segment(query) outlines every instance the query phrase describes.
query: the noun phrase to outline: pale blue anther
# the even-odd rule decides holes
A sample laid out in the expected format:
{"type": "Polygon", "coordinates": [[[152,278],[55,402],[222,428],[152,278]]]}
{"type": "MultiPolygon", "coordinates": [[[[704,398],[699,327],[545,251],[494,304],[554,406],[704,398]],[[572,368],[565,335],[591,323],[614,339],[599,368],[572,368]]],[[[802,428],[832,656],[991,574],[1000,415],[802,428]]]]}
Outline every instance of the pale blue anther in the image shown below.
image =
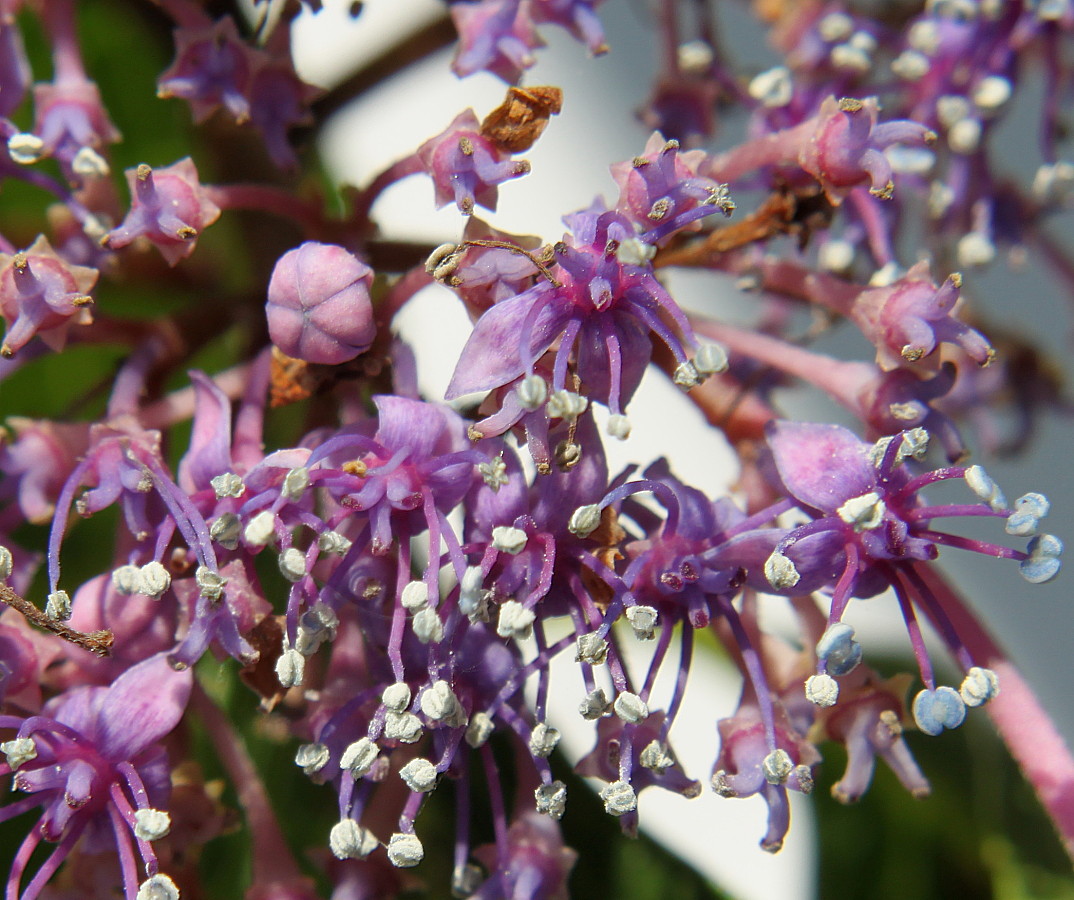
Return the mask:
{"type": "Polygon", "coordinates": [[[843,622],[837,622],[826,630],[816,645],[817,657],[826,663],[827,672],[834,676],[846,675],[856,667],[862,658],[862,647],[854,638],[854,629],[843,622]]]}
{"type": "Polygon", "coordinates": [[[1011,535],[1027,537],[1035,535],[1039,526],[1039,520],[1048,514],[1050,504],[1046,497],[1039,493],[1032,492],[1021,496],[1014,504],[1014,510],[1007,520],[1005,528],[1006,532],[1011,535]]]}
{"type": "Polygon", "coordinates": [[[953,687],[942,686],[933,690],[921,690],[913,700],[912,713],[916,724],[923,733],[936,737],[945,729],[954,729],[961,725],[966,716],[966,706],[958,692],[953,687]]]}
{"type": "Polygon", "coordinates": [[[1028,557],[1020,563],[1020,571],[1023,577],[1031,583],[1036,584],[1044,583],[1054,578],[1061,569],[1061,556],[1063,548],[1062,541],[1053,535],[1047,534],[1042,534],[1031,539],[1027,548],[1028,557]]]}

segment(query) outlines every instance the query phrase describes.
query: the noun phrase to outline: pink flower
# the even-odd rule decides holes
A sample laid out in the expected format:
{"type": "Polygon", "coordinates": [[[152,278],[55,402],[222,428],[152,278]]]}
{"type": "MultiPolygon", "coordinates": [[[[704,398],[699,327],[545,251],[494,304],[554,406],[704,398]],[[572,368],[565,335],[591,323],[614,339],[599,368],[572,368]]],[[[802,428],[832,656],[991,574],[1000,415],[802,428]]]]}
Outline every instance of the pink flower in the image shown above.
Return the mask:
{"type": "Polygon", "coordinates": [[[267,315],[270,336],[274,344],[287,355],[313,363],[338,364],[349,361],[367,350],[373,341],[376,331],[369,291],[373,278],[373,271],[343,247],[313,242],[307,242],[283,255],[276,263],[268,289],[267,315]]]}

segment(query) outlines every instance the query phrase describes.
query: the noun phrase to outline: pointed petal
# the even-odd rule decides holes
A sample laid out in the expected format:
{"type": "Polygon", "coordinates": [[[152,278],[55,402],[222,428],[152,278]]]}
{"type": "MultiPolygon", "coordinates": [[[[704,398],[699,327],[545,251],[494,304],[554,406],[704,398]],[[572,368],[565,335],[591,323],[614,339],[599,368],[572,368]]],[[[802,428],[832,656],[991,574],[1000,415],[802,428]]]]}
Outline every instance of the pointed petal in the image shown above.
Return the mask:
{"type": "Polygon", "coordinates": [[[168,663],[166,654],[160,653],[134,666],[118,678],[109,688],[99,710],[98,747],[103,757],[112,761],[128,760],[170,732],[180,720],[185,710],[192,684],[192,670],[177,671],[168,663]]]}
{"type": "Polygon", "coordinates": [[[790,495],[802,503],[828,513],[836,511],[846,500],[863,495],[873,489],[876,483],[876,472],[868,456],[869,446],[847,429],[834,425],[777,421],[769,424],[767,437],[780,478],[790,495]]]}

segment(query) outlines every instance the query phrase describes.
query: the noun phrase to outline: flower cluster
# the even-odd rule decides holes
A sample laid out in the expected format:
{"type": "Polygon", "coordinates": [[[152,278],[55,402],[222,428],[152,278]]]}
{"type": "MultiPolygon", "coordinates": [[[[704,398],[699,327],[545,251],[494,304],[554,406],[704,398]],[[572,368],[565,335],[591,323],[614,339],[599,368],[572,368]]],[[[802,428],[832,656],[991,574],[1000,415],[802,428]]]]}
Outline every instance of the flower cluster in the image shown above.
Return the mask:
{"type": "MultiPolygon", "coordinates": [[[[159,98],[183,98],[210,139],[173,164],[140,163],[126,170],[129,204],[110,177],[116,119],[140,154],[138,127],[82,58],[87,42],[74,0],[0,3],[0,114],[9,153],[0,173],[49,195],[48,217],[5,225],[0,241],[1,380],[35,379],[59,358],[68,417],[11,405],[0,449],[0,770],[14,789],[0,822],[39,810],[5,880],[8,900],[74,896],[167,900],[204,893],[197,850],[236,821],[196,764],[203,734],[232,785],[254,845],[248,898],[317,896],[281,829],[268,788],[246,745],[267,735],[292,742],[297,773],[318,785],[333,818],[309,858],[338,897],[394,897],[410,886],[402,873],[436,852],[421,815],[432,793],[452,794],[451,892],[457,897],[563,898],[576,858],[558,824],[572,812],[560,742],[566,716],[589,724],[592,746],[574,770],[598,780],[603,810],[634,836],[648,787],[689,797],[760,797],[769,812],[760,847],[778,852],[790,832],[790,792],[812,792],[825,741],[844,745],[847,765],[832,794],[849,803],[867,791],[878,756],[916,798],[930,792],[905,735],[939,736],[987,703],[1070,849],[1073,761],[1012,665],[934,562],[949,549],[987,556],[1036,586],[1059,575],[1063,542],[1042,528],[1050,502],[1034,491],[1009,502],[980,464],[970,464],[966,422],[987,438],[996,406],[1046,370],[1011,354],[969,305],[978,286],[955,271],[989,264],[999,243],[1037,246],[1067,279],[1074,269],[1038,226],[1062,205],[1074,170],[1058,160],[1058,106],[1074,19],[1062,3],[935,2],[876,21],[849,4],[775,4],[768,15],[787,64],[745,81],[727,67],[706,11],[684,42],[675,1],[661,5],[664,69],[643,116],[665,128],[609,172],[618,196],[566,214],[561,239],[507,235],[477,217],[532,168],[521,159],[562,108],[558,87],[516,87],[482,120],[470,109],[330,211],[297,176],[311,152],[293,126],[321,127],[334,101],[298,78],[290,54],[301,4],[266,2],[214,21],[196,0],[148,3],[146,26],[174,39],[176,58],[156,81],[159,98]],[[676,475],[677,422],[627,417],[642,380],[663,378],[681,390],[738,454],[737,492],[713,496],[676,475]],[[993,177],[987,139],[1015,88],[1019,62],[1037,53],[1047,61],[1041,169],[1024,195],[993,177]],[[742,677],[739,704],[713,720],[709,772],[686,772],[673,745],[696,657],[716,643],[742,677]],[[422,347],[398,335],[399,315],[424,288],[464,308],[474,325],[440,394],[418,387],[422,347]],[[398,179],[429,175],[436,207],[453,206],[459,233],[436,249],[379,232],[374,203],[398,179]],[[757,313],[749,327],[675,298],[669,269],[694,269],[753,294],[757,313]],[[887,676],[854,621],[865,598],[898,610],[915,671],[887,676]],[[790,419],[775,390],[795,380],[843,406],[856,427],[790,419]],[[720,102],[742,104],[751,120],[739,143],[716,154],[699,146],[720,102]],[[646,426],[665,433],[666,456],[613,471],[610,448],[646,426]],[[53,82],[35,84],[21,31],[38,17],[52,55],[53,82]],[[863,359],[834,359],[808,344],[836,322],[870,348],[863,359]],[[266,727],[244,731],[229,716],[241,697],[256,696],[266,727]],[[769,632],[766,611],[789,605],[799,634],[769,632]],[[100,383],[77,368],[94,352],[115,371],[100,383]],[[907,236],[926,237],[931,259],[900,259],[907,236]],[[131,315],[116,298],[134,286],[150,309],[131,315]],[[1046,772],[1031,763],[1034,742],[1053,744],[1046,772]],[[950,655],[941,665],[925,643],[929,625],[950,655]]],[[[453,70],[518,80],[541,45],[537,26],[561,25],[597,55],[608,50],[593,0],[456,0],[449,11],[460,37],[453,70]]],[[[375,76],[363,71],[335,92],[344,97],[375,76]]]]}

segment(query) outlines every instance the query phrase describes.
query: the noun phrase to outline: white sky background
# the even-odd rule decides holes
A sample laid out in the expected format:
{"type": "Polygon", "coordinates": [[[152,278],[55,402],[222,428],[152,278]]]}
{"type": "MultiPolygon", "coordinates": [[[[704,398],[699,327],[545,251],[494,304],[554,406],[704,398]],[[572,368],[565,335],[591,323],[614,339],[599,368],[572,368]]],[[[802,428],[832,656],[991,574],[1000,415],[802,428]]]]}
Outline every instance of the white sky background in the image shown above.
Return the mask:
{"type": "MultiPolygon", "coordinates": [[[[548,43],[524,83],[561,85],[565,108],[526,157],[533,165],[532,174],[500,186],[500,211],[478,213],[500,229],[555,240],[563,233],[562,214],[587,206],[595,194],[616,195],[607,165],[639,154],[648,135],[632,114],[647,92],[655,65],[653,29],[640,0],[609,0],[600,9],[613,52],[598,60],[589,59],[583,47],[554,27],[541,29],[548,43]]],[[[787,846],[774,858],[757,849],[767,812],[761,800],[725,801],[708,791],[694,802],[651,789],[641,796],[642,826],[734,895],[749,900],[776,897],[799,900],[813,897],[813,831],[808,803],[796,805],[787,846]]],[[[321,148],[328,167],[340,180],[359,186],[445,128],[460,111],[472,106],[480,119],[502,101],[505,85],[484,72],[461,81],[450,72],[451,48],[412,67],[343,110],[327,126],[321,148]]],[[[1019,577],[1016,565],[951,551],[943,556],[966,595],[982,610],[1068,736],[1074,735],[1074,714],[1062,665],[1070,656],[1071,622],[1067,574],[1051,585],[1031,587],[1019,577]]],[[[608,441],[611,469],[668,455],[679,477],[713,495],[725,494],[736,473],[734,457],[717,433],[706,427],[690,401],[658,375],[647,379],[629,407],[634,432],[625,444],[608,441]]],[[[440,0],[369,0],[355,23],[342,10],[348,4],[326,0],[324,13],[299,22],[297,64],[305,79],[326,85],[340,79],[389,44],[444,12],[440,0]]],[[[731,713],[737,701],[738,677],[718,660],[697,659],[686,704],[672,737],[688,775],[706,782],[718,747],[715,720],[731,713]]],[[[431,398],[440,398],[470,327],[461,306],[446,289],[434,286],[421,293],[405,310],[399,325],[420,349],[419,366],[423,387],[431,398]]],[[[1051,421],[1025,458],[987,466],[1012,499],[1029,490],[1045,490],[1054,504],[1050,530],[1071,535],[1074,484],[1070,478],[1071,425],[1051,421]]],[[[373,211],[386,236],[438,242],[459,239],[464,221],[453,205],[435,213],[431,180],[419,174],[387,190],[373,211]]],[[[969,290],[977,280],[1012,306],[990,310],[1001,324],[1060,314],[1063,324],[1050,326],[1061,342],[1070,342],[1069,307],[1053,288],[1011,279],[999,264],[987,275],[966,274],[969,290]]],[[[853,606],[849,617],[865,647],[906,648],[905,632],[893,602],[885,596],[853,606]]],[[[563,742],[570,755],[590,750],[590,727],[577,718],[575,693],[581,694],[581,682],[555,724],[567,731],[563,742]]],[[[733,316],[736,299],[714,296],[713,280],[690,277],[673,284],[679,302],[723,303],[733,316]]],[[[733,22],[728,43],[757,72],[773,62],[754,31],[744,39],[733,22]]],[[[795,395],[794,418],[825,418],[827,409],[804,392],[795,395]]],[[[1015,122],[1009,133],[1035,134],[1033,124],[1015,122]]],[[[738,8],[720,5],[721,19],[738,8]]],[[[1026,104],[1031,119],[1037,104],[1026,104]]]]}

